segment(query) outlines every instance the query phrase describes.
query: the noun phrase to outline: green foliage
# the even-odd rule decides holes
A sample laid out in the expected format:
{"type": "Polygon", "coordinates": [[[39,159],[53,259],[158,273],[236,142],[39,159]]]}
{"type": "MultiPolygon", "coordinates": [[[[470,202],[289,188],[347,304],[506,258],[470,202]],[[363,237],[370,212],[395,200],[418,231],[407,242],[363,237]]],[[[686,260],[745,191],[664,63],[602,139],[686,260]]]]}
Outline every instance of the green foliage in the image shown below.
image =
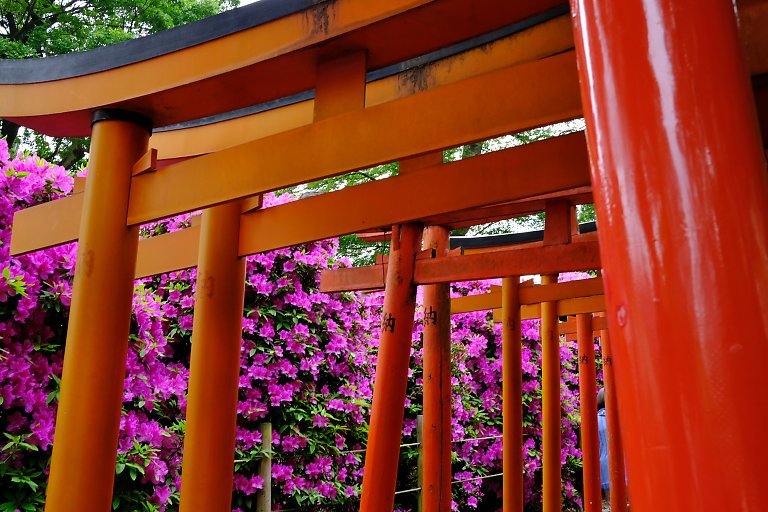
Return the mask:
{"type": "Polygon", "coordinates": [[[153,0],[149,2],[137,2],[130,0],[87,0],[83,1],[59,0],[3,0],[0,4],[0,58],[15,58],[42,57],[92,49],[160,31],[207,17],[239,4],[239,0],[153,0]]]}

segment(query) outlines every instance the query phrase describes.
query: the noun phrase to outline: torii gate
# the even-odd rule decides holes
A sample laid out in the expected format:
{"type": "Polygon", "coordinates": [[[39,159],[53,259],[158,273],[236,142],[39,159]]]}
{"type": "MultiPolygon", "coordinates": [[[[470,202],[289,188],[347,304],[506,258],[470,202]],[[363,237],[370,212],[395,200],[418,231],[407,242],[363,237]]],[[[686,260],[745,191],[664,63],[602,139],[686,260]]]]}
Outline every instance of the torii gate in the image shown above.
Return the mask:
{"type": "MultiPolygon", "coordinates": [[[[389,269],[391,257],[382,257],[375,266],[322,271],[321,292],[385,289],[385,301],[392,291],[411,282],[424,285],[423,353],[424,375],[423,406],[424,427],[422,438],[424,456],[421,489],[421,510],[449,510],[451,505],[451,443],[450,314],[489,309],[499,310],[503,329],[503,502],[505,511],[518,511],[523,509],[523,440],[521,346],[521,319],[541,318],[542,359],[544,510],[562,509],[560,461],[561,442],[560,371],[560,334],[568,332],[558,321],[559,316],[578,315],[579,333],[591,373],[580,372],[580,384],[584,395],[593,395],[581,410],[585,425],[587,459],[585,478],[586,498],[590,512],[601,508],[599,473],[595,473],[597,442],[594,355],[589,356],[586,339],[592,340],[592,330],[607,328],[603,323],[585,323],[587,314],[605,311],[602,278],[557,284],[557,274],[543,276],[542,286],[520,286],[518,275],[550,271],[558,265],[562,268],[587,270],[584,261],[575,260],[567,253],[557,262],[528,260],[522,255],[538,242],[519,243],[512,246],[485,246],[473,249],[475,256],[448,256],[448,230],[443,227],[429,227],[424,233],[425,251],[416,255],[411,279],[389,269]],[[488,293],[449,300],[448,284],[455,279],[464,280],[503,277],[503,286],[488,293]],[[393,285],[392,276],[399,276],[400,287],[393,285]],[[460,266],[453,262],[464,260],[470,264],[460,266]],[[514,272],[517,277],[504,277],[514,272]]],[[[390,451],[382,453],[378,446],[400,442],[400,433],[395,424],[401,422],[406,389],[395,383],[406,382],[413,317],[413,307],[389,314],[382,326],[382,342],[395,336],[395,328],[402,327],[401,337],[380,349],[375,390],[386,390],[387,401],[374,399],[371,426],[395,439],[371,438],[367,450],[367,459],[380,467],[396,467],[399,453],[390,451]]],[[[564,200],[550,200],[546,206],[546,223],[541,242],[544,246],[566,246],[590,243],[593,233],[582,235],[575,222],[574,208],[564,200]]],[[[620,472],[612,481],[614,510],[627,510],[626,495],[618,490],[625,485],[615,400],[611,407],[613,467],[620,467],[620,472]]],[[[397,233],[393,231],[391,251],[395,258],[392,265],[398,265],[397,233]]],[[[610,389],[609,401],[616,396],[610,389]]],[[[595,259],[592,269],[600,267],[595,259]]]]}
{"type": "MultiPolygon", "coordinates": [[[[589,185],[584,141],[577,134],[448,164],[434,165],[381,182],[257,211],[259,193],[576,117],[586,117],[607,300],[606,314],[614,341],[621,418],[633,504],[637,510],[759,510],[764,500],[761,470],[768,448],[755,443],[768,410],[768,397],[748,392],[760,386],[768,336],[766,215],[768,202],[764,154],[747,70],[751,71],[761,126],[768,125],[766,1],[739,1],[739,28],[731,2],[572,0],[574,40],[561,1],[487,1],[477,10],[464,0],[267,1],[163,34],[81,55],[0,63],[0,114],[49,135],[92,135],[90,170],[84,193],[18,214],[14,227],[13,254],[78,239],[80,244],[46,510],[104,510],[110,506],[133,277],[199,265],[181,510],[225,510],[230,498],[239,329],[246,254],[369,228],[403,225],[388,270],[437,280],[439,268],[455,273],[468,266],[540,264],[555,273],[563,260],[595,265],[596,248],[581,244],[529,248],[483,260],[474,255],[415,261],[414,220],[437,226],[456,213],[486,205],[486,219],[524,208],[514,201],[589,185]],[[315,88],[315,100],[206,126],[194,123],[152,138],[157,157],[148,149],[149,129],[248,107],[315,88]],[[206,207],[201,226],[138,244],[138,224],[206,207]],[[489,44],[377,81],[371,72],[478,37],[489,44]],[[159,168],[153,160],[203,155],[159,168]],[[184,146],[203,134],[218,134],[196,148],[184,146]],[[269,125],[250,133],[242,128],[270,118],[269,125]]],[[[394,489],[385,469],[367,463],[362,509],[391,509],[394,489]]],[[[410,280],[388,291],[387,315],[408,306],[410,280]]],[[[383,436],[382,452],[395,448],[391,429],[371,428],[371,437],[383,436]]],[[[398,325],[392,341],[404,334],[398,325]]]]}

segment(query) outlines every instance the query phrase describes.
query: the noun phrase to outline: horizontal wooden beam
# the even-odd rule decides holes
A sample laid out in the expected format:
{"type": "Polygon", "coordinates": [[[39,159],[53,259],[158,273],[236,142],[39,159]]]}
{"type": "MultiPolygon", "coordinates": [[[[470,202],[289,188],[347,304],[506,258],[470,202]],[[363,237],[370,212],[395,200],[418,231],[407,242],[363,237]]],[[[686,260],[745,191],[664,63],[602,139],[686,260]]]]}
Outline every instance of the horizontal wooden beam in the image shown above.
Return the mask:
{"type": "MultiPolygon", "coordinates": [[[[218,152],[174,164],[155,172],[133,177],[127,223],[134,225],[362,168],[460,144],[580,116],[580,102],[573,51],[563,54],[497,71],[373,107],[323,120],[306,126],[260,139],[218,152]],[[517,92],[513,95],[507,94],[510,87],[517,92]]],[[[16,212],[14,235],[24,232],[25,244],[12,243],[12,250],[17,254],[72,241],[79,231],[79,215],[63,215],[58,209],[59,200],[16,212]],[[40,219],[57,218],[62,229],[54,230],[40,219]]],[[[440,187],[443,180],[432,185],[440,187]]]]}
{"type": "MultiPolygon", "coordinates": [[[[570,319],[566,322],[561,322],[558,324],[559,334],[564,335],[570,335],[576,333],[576,322],[574,319],[570,319]]],[[[594,316],[591,321],[592,325],[592,331],[608,330],[607,318],[594,316]]]]}
{"type": "MultiPolygon", "coordinates": [[[[564,136],[437,166],[394,177],[247,213],[241,217],[241,233],[240,252],[242,256],[338,236],[368,228],[418,221],[422,216],[482,204],[486,201],[505,201],[524,195],[531,195],[542,189],[565,188],[589,181],[589,164],[582,133],[564,136]],[[424,197],[423,190],[444,179],[441,193],[424,197]],[[391,197],[399,197],[397,204],[391,201],[391,197]]],[[[174,251],[169,254],[158,241],[153,243],[157,250],[140,250],[137,277],[145,277],[157,273],[179,270],[196,264],[196,253],[181,255],[174,251]]],[[[166,247],[173,247],[178,236],[181,245],[187,243],[183,231],[160,235],[166,247]]]]}
{"type": "MultiPolygon", "coordinates": [[[[598,296],[582,297],[557,301],[557,312],[558,316],[567,316],[585,313],[593,313],[605,311],[605,299],[603,294],[598,296]]],[[[521,307],[521,319],[536,319],[541,317],[540,304],[526,305],[521,307]]],[[[501,309],[493,309],[493,318],[494,322],[502,321],[501,309]]]]}
{"type": "MultiPolygon", "coordinates": [[[[428,225],[440,225],[447,226],[453,229],[459,229],[477,225],[501,221],[542,212],[546,209],[546,199],[526,199],[508,203],[463,211],[454,212],[444,215],[436,215],[423,220],[428,225]]],[[[576,187],[578,188],[563,191],[560,197],[574,205],[593,203],[591,191],[584,194],[583,190],[591,187],[576,187]]]]}
{"type": "MultiPolygon", "coordinates": [[[[495,252],[507,250],[507,246],[503,245],[497,245],[499,246],[476,248],[464,248],[464,254],[468,255],[480,253],[495,252]]],[[[589,232],[573,236],[571,241],[575,244],[590,242],[598,242],[598,237],[597,232],[589,232]]],[[[543,247],[545,244],[541,241],[533,241],[515,244],[515,247],[519,249],[526,248],[532,248],[543,247]]]]}
{"type": "MultiPolygon", "coordinates": [[[[372,106],[421,91],[421,87],[437,87],[483,73],[562,52],[573,48],[572,30],[570,17],[565,15],[475,49],[420,67],[417,73],[410,70],[394,76],[370,82],[366,90],[366,106],[372,106]]],[[[194,156],[213,152],[251,140],[312,123],[313,100],[226,121],[188,129],[159,132],[153,136],[153,145],[159,149],[161,159],[194,156]]],[[[768,71],[768,31],[764,30],[768,16],[768,3],[760,1],[748,3],[738,2],[740,21],[740,35],[745,46],[751,73],[756,76],[768,71]]]]}
{"type": "MultiPolygon", "coordinates": [[[[565,271],[590,270],[601,268],[597,242],[584,243],[521,249],[509,249],[505,251],[446,257],[416,261],[414,269],[414,284],[418,285],[498,278],[510,275],[544,274],[565,271]]],[[[383,289],[386,265],[374,265],[365,267],[325,270],[322,274],[320,288],[323,292],[369,289],[383,289]]],[[[529,292],[542,297],[551,292],[529,292]]]]}
{"type": "Polygon", "coordinates": [[[257,211],[241,218],[240,254],[245,255],[380,227],[387,228],[394,224],[417,221],[428,216],[521,198],[548,189],[565,189],[589,183],[589,165],[583,134],[573,134],[433,167],[257,211]]]}
{"type": "MultiPolygon", "coordinates": [[[[524,287],[520,287],[519,298],[521,305],[532,305],[547,301],[556,301],[573,298],[594,296],[603,294],[603,281],[601,277],[582,280],[577,280],[568,282],[524,287]]],[[[459,297],[451,299],[451,313],[454,314],[485,310],[497,309],[501,307],[501,290],[493,290],[488,293],[459,297]]]]}
{"type": "Polygon", "coordinates": [[[448,257],[418,262],[414,270],[414,283],[419,284],[429,284],[498,278],[513,275],[550,274],[559,272],[595,270],[601,268],[598,242],[585,242],[579,243],[474,254],[455,257],[448,257]]]}
{"type": "Polygon", "coordinates": [[[486,74],[391,102],[338,116],[169,166],[159,172],[142,175],[133,179],[127,222],[131,226],[210,206],[424,153],[577,117],[581,110],[574,53],[566,53],[486,74]]]}
{"type": "MultiPolygon", "coordinates": [[[[452,56],[389,76],[369,82],[366,87],[365,106],[370,107],[422,92],[427,89],[443,86],[485,73],[558,54],[573,48],[572,24],[567,14],[509,36],[452,56]]],[[[158,147],[160,159],[165,159],[196,156],[214,152],[253,140],[310,124],[313,120],[314,99],[224,121],[196,127],[159,132],[153,135],[153,146],[158,147]]]]}
{"type": "Polygon", "coordinates": [[[501,307],[501,291],[497,290],[485,293],[452,298],[450,306],[452,315],[457,314],[480,311],[491,310],[501,307]]]}
{"type": "MultiPolygon", "coordinates": [[[[79,237],[81,215],[83,207],[84,193],[77,193],[70,196],[17,211],[14,214],[11,236],[10,253],[14,256],[75,241],[79,237]]],[[[82,187],[85,181],[79,181],[78,185],[82,187]]]]}
{"type": "Polygon", "coordinates": [[[197,266],[200,232],[201,226],[197,223],[189,227],[175,232],[140,240],[138,248],[135,278],[137,279],[197,266]]]}

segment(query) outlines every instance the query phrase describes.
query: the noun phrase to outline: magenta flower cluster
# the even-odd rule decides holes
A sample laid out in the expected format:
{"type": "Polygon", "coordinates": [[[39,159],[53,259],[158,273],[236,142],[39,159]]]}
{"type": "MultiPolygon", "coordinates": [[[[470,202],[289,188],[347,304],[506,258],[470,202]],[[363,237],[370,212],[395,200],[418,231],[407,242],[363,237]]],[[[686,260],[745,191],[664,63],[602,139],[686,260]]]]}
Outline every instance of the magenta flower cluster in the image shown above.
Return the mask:
{"type": "MultiPolygon", "coordinates": [[[[325,241],[248,257],[244,313],[233,504],[234,510],[252,510],[255,494],[266,484],[257,472],[264,453],[259,425],[268,420],[273,426],[272,488],[275,508],[305,508],[315,510],[354,510],[358,502],[373,383],[382,294],[324,294],[317,291],[320,269],[348,264],[336,258],[337,241],[325,241]]],[[[42,510],[52,442],[76,250],[76,243],[11,258],[8,252],[13,212],[72,193],[73,179],[62,169],[30,155],[10,156],[4,141],[0,139],[0,425],[6,441],[0,452],[0,510],[42,510]]],[[[117,459],[113,510],[165,511],[178,508],[195,282],[194,269],[136,281],[117,459]]],[[[488,312],[460,315],[453,318],[453,439],[499,436],[501,432],[500,328],[493,325],[488,312]]],[[[540,498],[540,401],[538,324],[524,323],[524,349],[526,500],[534,511],[540,498]]],[[[563,461],[565,503],[570,511],[579,508],[578,399],[575,346],[564,342],[561,352],[563,368],[563,461]]],[[[454,479],[464,480],[501,471],[501,439],[456,443],[454,479]]],[[[454,510],[493,509],[499,504],[500,479],[470,480],[454,486],[454,510]]],[[[403,442],[415,441],[416,416],[421,410],[421,325],[416,323],[403,442]]],[[[408,447],[402,451],[398,485],[402,489],[416,487],[416,452],[408,447]]],[[[142,236],[153,236],[189,226],[189,214],[142,227],[142,236]]],[[[486,291],[489,283],[467,283],[454,289],[455,295],[486,291]]],[[[398,496],[398,508],[415,511],[415,494],[398,496]]],[[[289,199],[283,196],[268,199],[266,207],[289,199]]]]}

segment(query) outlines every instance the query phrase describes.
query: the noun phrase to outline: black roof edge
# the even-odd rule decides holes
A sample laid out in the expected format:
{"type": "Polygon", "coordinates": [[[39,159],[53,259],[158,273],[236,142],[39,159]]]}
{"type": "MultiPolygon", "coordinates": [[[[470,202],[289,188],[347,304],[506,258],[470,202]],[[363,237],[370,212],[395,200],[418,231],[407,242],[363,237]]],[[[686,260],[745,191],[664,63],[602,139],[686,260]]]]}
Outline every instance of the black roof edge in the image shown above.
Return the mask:
{"type": "Polygon", "coordinates": [[[0,84],[6,85],[44,82],[69,78],[113,69],[153,58],[207,42],[303,11],[329,0],[263,0],[212,16],[204,19],[182,25],[157,33],[91,50],[42,58],[26,59],[0,59],[0,84]]]}
{"type": "MultiPolygon", "coordinates": [[[[527,232],[480,236],[450,236],[450,249],[460,248],[475,249],[518,244],[540,241],[544,239],[544,231],[540,230],[527,232]]],[[[597,226],[595,221],[579,224],[579,233],[583,234],[597,231],[597,226]]]]}

